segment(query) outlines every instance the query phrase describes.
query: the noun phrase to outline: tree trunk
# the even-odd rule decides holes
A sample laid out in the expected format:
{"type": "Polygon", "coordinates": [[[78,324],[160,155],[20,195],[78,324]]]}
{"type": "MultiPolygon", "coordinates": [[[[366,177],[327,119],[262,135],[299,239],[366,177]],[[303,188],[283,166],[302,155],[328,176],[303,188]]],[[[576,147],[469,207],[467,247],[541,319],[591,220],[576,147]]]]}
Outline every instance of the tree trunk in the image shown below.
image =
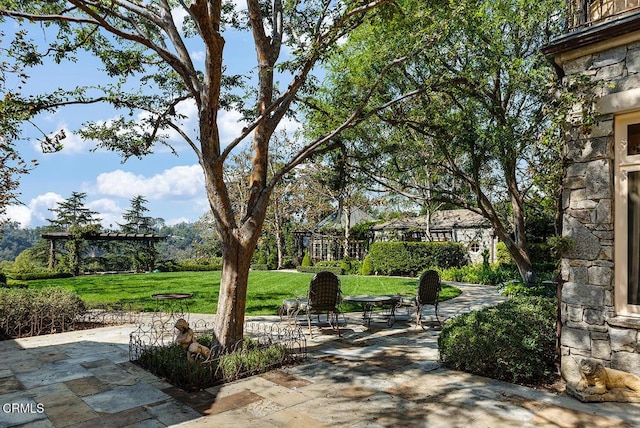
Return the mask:
{"type": "MultiPolygon", "coordinates": [[[[345,218],[344,242],[343,251],[343,259],[349,259],[349,244],[350,240],[351,218],[351,209],[343,207],[343,211],[345,218]]],[[[342,215],[342,212],[339,214],[342,215]]]]}
{"type": "Polygon", "coordinates": [[[215,340],[225,348],[229,348],[243,339],[243,333],[250,261],[254,251],[255,247],[248,247],[237,241],[225,245],[223,252],[223,262],[217,310],[215,320],[215,340]]]}

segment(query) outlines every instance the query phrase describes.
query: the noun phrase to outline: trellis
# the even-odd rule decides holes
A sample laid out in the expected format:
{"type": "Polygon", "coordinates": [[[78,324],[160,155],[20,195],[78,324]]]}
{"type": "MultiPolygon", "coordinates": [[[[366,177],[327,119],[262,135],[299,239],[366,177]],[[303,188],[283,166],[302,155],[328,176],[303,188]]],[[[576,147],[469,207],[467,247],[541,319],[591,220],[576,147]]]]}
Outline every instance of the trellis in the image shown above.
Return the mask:
{"type": "MultiPolygon", "coordinates": [[[[156,243],[167,238],[167,236],[148,233],[130,233],[108,232],[97,233],[93,232],[88,232],[81,235],[81,238],[88,241],[125,241],[144,242],[148,247],[152,247],[156,243]]],[[[54,271],[56,256],[56,242],[73,239],[71,232],[49,232],[41,235],[43,239],[50,241],[49,258],[49,269],[54,271]]],[[[152,259],[152,267],[154,262],[152,259]]]]}

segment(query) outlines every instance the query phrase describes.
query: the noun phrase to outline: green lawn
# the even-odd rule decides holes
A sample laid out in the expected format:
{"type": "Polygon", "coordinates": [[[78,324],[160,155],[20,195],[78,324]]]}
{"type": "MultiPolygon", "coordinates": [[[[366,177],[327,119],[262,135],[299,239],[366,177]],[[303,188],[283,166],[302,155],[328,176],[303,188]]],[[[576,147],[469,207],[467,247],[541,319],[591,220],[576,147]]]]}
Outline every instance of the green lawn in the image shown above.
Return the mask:
{"type": "MultiPolygon", "coordinates": [[[[71,278],[39,280],[29,281],[29,288],[49,286],[62,287],[74,291],[90,306],[120,302],[132,304],[144,310],[154,310],[156,303],[150,296],[156,293],[193,293],[194,297],[189,300],[189,310],[194,313],[214,313],[216,310],[220,280],[220,272],[183,272],[82,276],[71,278]]],[[[249,283],[246,310],[247,315],[272,315],[277,313],[277,309],[284,299],[299,296],[305,296],[313,274],[269,271],[251,271],[249,278],[249,283]]],[[[374,276],[340,276],[343,295],[366,294],[392,294],[415,295],[418,279],[374,276]]],[[[444,284],[440,300],[445,300],[459,295],[461,290],[444,284]]]]}

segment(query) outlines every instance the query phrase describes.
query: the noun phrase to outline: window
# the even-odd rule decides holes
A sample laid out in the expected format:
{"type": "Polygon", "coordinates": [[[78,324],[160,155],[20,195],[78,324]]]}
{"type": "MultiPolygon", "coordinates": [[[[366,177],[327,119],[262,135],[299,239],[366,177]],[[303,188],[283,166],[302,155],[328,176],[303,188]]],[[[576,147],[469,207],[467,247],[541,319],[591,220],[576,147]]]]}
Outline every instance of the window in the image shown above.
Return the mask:
{"type": "Polygon", "coordinates": [[[469,251],[473,253],[476,253],[480,251],[480,244],[477,242],[471,242],[473,243],[469,244],[469,251]]]}
{"type": "Polygon", "coordinates": [[[616,312],[622,315],[640,315],[640,112],[616,116],[615,137],[616,148],[615,155],[615,291],[615,300],[616,312]]]}

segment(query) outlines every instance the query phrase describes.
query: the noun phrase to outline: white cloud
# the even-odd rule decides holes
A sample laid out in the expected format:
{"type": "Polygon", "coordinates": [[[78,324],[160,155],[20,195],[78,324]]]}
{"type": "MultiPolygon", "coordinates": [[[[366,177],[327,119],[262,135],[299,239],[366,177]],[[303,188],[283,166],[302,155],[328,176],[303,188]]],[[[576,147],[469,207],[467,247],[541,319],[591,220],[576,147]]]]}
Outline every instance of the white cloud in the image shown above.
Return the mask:
{"type": "MultiPolygon", "coordinates": [[[[54,139],[59,132],[64,132],[65,138],[59,141],[63,147],[59,153],[70,154],[87,153],[96,145],[94,141],[90,140],[85,140],[78,135],[74,133],[68,128],[66,124],[60,124],[55,127],[59,130],[48,135],[49,138],[54,139]]],[[[43,153],[41,142],[38,138],[38,140],[34,139],[32,143],[34,150],[40,153],[43,153]]]]}
{"type": "Polygon", "coordinates": [[[3,218],[3,220],[7,220],[19,223],[21,228],[28,227],[31,223],[31,211],[28,206],[20,205],[11,205],[6,207],[6,214],[3,218]]]}
{"type": "Polygon", "coordinates": [[[167,220],[165,222],[166,225],[171,226],[182,223],[193,223],[193,221],[185,217],[178,217],[180,218],[175,218],[167,220]]]}
{"type": "Polygon", "coordinates": [[[200,51],[195,51],[191,52],[191,58],[196,61],[203,61],[205,58],[205,53],[206,52],[198,50],[200,51]]]}
{"type": "Polygon", "coordinates": [[[47,218],[51,218],[55,215],[48,210],[56,207],[59,202],[63,202],[65,199],[60,195],[56,193],[52,192],[48,192],[38,196],[30,201],[29,206],[32,212],[32,216],[41,221],[45,221],[47,218]]]}
{"type": "Polygon", "coordinates": [[[86,204],[89,209],[98,213],[97,216],[100,220],[102,226],[107,229],[111,229],[118,228],[118,223],[123,224],[122,213],[123,211],[118,202],[108,198],[102,198],[92,201],[91,201],[86,204]]]}
{"type": "Polygon", "coordinates": [[[122,210],[116,201],[106,198],[95,200],[87,203],[87,207],[91,210],[100,213],[120,213],[122,210]]]}
{"type": "Polygon", "coordinates": [[[220,111],[218,118],[218,127],[220,135],[220,140],[223,147],[227,145],[241,134],[242,130],[247,124],[243,119],[241,113],[232,109],[231,111],[220,111]]]}
{"type": "Polygon", "coordinates": [[[20,223],[21,227],[28,227],[36,223],[42,223],[55,215],[48,210],[51,208],[55,208],[60,201],[61,203],[64,199],[61,195],[51,192],[47,192],[30,200],[28,204],[22,205],[14,205],[8,206],[5,218],[11,221],[15,221],[20,223]]]}
{"type": "Polygon", "coordinates": [[[142,195],[150,200],[171,197],[192,197],[204,192],[204,179],[201,167],[196,164],[189,166],[177,166],[150,177],[135,174],[131,172],[120,170],[100,174],[96,179],[96,192],[101,195],[131,198],[138,195],[142,195]]]}

